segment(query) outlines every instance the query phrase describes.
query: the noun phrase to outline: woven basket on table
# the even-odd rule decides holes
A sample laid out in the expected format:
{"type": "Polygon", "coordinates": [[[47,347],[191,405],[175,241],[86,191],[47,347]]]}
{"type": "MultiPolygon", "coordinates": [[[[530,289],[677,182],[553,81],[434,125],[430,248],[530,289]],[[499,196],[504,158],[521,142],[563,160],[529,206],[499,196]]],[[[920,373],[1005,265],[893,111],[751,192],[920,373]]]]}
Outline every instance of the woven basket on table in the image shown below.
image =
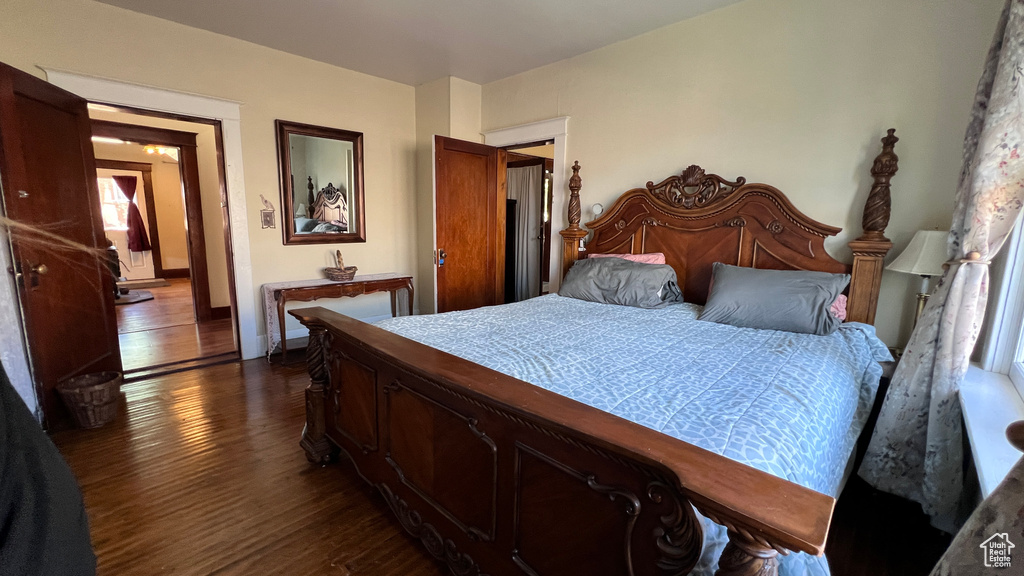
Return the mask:
{"type": "Polygon", "coordinates": [[[356,266],[350,266],[346,267],[342,256],[340,250],[336,251],[337,267],[327,267],[323,269],[325,275],[329,280],[336,281],[345,281],[352,280],[356,274],[357,268],[356,266]]]}
{"type": "Polygon", "coordinates": [[[120,386],[122,382],[122,375],[117,372],[100,372],[75,377],[62,381],[57,386],[57,390],[79,426],[83,428],[95,428],[103,425],[111,421],[116,417],[120,395],[120,386]]]}

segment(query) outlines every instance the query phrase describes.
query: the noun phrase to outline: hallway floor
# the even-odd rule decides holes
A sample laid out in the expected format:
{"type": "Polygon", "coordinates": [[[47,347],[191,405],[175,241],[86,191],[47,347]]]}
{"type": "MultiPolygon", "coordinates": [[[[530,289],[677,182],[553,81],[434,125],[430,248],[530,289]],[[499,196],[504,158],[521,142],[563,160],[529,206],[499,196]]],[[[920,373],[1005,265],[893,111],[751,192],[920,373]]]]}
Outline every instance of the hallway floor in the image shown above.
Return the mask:
{"type": "Polygon", "coordinates": [[[190,280],[186,278],[167,279],[171,286],[146,288],[155,297],[151,300],[132,304],[116,306],[119,338],[123,368],[126,373],[154,367],[223,355],[235,351],[232,324],[230,318],[197,324],[194,318],[190,280]]]}

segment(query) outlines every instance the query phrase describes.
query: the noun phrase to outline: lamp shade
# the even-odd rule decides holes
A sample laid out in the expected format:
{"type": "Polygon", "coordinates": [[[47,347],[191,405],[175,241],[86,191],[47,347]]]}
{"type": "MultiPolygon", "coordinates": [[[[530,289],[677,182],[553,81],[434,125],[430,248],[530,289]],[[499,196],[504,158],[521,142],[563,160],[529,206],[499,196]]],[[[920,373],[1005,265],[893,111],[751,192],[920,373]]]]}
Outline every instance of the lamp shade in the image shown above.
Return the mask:
{"type": "Polygon", "coordinates": [[[905,250],[885,268],[892,271],[923,276],[940,276],[943,272],[942,266],[947,260],[947,241],[949,233],[945,231],[926,231],[922,230],[916,232],[913,238],[905,250]]]}

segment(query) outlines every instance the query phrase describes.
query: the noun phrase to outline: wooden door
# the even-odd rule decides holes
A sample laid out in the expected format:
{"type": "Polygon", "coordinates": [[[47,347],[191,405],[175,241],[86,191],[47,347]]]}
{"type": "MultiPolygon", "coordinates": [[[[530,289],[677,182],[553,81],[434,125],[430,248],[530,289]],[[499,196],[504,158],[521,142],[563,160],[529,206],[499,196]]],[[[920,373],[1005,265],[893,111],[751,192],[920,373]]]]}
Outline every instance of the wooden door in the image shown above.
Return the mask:
{"type": "MultiPolygon", "coordinates": [[[[57,234],[66,239],[98,249],[106,248],[101,217],[90,123],[85,100],[19,70],[0,64],[0,180],[6,217],[57,234]]],[[[113,295],[114,281],[101,254],[59,249],[59,243],[32,241],[18,233],[11,240],[12,258],[36,390],[48,428],[63,428],[69,417],[54,389],[60,380],[84,373],[121,369],[113,295]]]]}
{"type": "Polygon", "coordinates": [[[506,151],[493,147],[435,135],[435,214],[436,236],[435,254],[437,301],[438,312],[469,309],[504,303],[505,211],[505,196],[506,151]]]}

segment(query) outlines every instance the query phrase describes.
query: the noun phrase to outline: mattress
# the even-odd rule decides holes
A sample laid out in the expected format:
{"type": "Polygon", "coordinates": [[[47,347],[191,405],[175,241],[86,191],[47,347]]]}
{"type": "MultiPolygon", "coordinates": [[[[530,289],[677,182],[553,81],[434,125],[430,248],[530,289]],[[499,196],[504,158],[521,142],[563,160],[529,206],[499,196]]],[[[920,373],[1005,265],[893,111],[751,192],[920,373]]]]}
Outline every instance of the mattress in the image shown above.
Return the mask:
{"type": "MultiPolygon", "coordinates": [[[[881,373],[879,362],[892,359],[885,345],[876,337],[872,326],[848,322],[829,337],[742,328],[696,320],[701,307],[691,304],[674,304],[654,310],[587,302],[551,294],[517,303],[435,315],[392,318],[376,323],[379,327],[512,376],[830,496],[837,497],[846,465],[870,411],[881,373]]],[[[694,574],[712,574],[726,539],[725,529],[705,519],[706,542],[703,557],[694,574]]],[[[828,575],[826,560],[801,553],[782,557],[780,575],[828,575]]]]}

